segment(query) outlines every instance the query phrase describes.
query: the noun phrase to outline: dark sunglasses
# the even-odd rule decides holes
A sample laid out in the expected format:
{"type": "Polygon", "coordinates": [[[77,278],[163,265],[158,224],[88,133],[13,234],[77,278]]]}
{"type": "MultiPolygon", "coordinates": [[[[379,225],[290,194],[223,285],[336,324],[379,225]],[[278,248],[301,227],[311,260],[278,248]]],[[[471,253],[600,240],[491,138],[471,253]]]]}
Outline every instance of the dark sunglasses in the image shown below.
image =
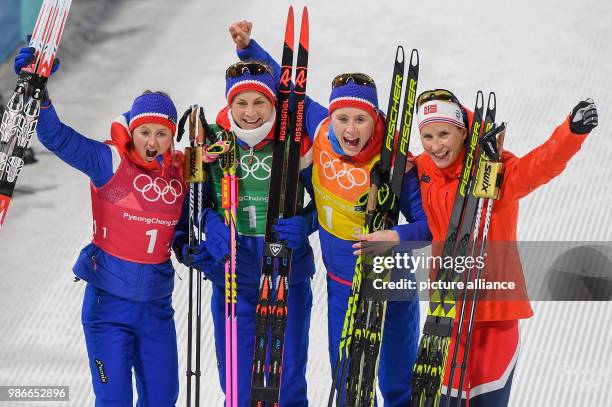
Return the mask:
{"type": "Polygon", "coordinates": [[[248,72],[252,75],[256,75],[268,72],[267,73],[273,76],[273,73],[270,67],[262,63],[256,62],[237,62],[228,67],[226,71],[226,78],[232,77],[233,78],[239,77],[243,75],[248,72]]]}
{"type": "Polygon", "coordinates": [[[366,74],[360,73],[344,73],[336,76],[332,81],[332,88],[334,88],[345,85],[352,81],[354,83],[358,85],[367,86],[371,87],[376,88],[375,81],[371,77],[366,74]]]}
{"type": "Polygon", "coordinates": [[[451,92],[447,90],[443,89],[435,89],[433,90],[429,90],[421,93],[417,98],[417,104],[416,102],[417,109],[423,104],[430,101],[435,100],[439,100],[452,102],[460,106],[461,106],[460,102],[455,95],[451,92]]]}

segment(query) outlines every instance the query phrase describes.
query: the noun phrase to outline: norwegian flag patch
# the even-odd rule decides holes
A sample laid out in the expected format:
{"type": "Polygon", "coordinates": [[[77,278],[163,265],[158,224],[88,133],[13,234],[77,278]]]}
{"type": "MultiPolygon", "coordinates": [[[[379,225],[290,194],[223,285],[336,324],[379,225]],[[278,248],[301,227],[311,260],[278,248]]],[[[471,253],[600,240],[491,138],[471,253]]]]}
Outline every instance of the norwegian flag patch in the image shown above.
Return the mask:
{"type": "Polygon", "coordinates": [[[437,112],[437,105],[433,104],[424,107],[424,115],[432,114],[437,112]]]}

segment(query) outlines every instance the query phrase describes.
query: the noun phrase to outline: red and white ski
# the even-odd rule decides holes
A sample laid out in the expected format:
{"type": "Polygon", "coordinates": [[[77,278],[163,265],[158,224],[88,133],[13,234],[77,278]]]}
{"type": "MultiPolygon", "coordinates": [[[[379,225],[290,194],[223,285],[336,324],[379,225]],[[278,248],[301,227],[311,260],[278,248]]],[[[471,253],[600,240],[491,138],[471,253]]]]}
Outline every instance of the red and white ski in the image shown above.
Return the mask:
{"type": "Polygon", "coordinates": [[[0,227],[2,226],[11,200],[17,179],[24,164],[24,156],[29,142],[35,131],[40,111],[40,107],[57,50],[64,28],[72,0],[45,0],[42,5],[37,19],[29,46],[36,48],[34,61],[20,72],[15,90],[7,104],[0,127],[0,227]]]}

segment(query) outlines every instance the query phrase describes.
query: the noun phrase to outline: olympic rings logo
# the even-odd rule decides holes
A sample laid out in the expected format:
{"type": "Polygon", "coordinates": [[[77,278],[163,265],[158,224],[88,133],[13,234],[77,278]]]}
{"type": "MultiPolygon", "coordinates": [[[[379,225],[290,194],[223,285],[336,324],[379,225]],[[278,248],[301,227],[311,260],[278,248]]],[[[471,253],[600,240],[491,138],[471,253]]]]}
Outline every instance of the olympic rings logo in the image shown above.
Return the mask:
{"type": "Polygon", "coordinates": [[[166,204],[174,204],[183,193],[183,187],[179,181],[175,179],[170,180],[169,182],[157,176],[154,180],[146,174],[140,174],[133,180],[133,185],[136,190],[142,193],[142,195],[148,202],[156,202],[161,198],[166,204]]]}
{"type": "Polygon", "coordinates": [[[257,156],[253,155],[245,155],[240,158],[239,164],[241,170],[237,178],[240,180],[244,179],[250,176],[259,181],[263,181],[270,178],[271,170],[271,165],[272,155],[268,155],[261,159],[257,156]]]}
{"type": "Polygon", "coordinates": [[[352,168],[348,168],[347,164],[341,162],[339,158],[332,159],[328,152],[322,151],[320,154],[320,163],[322,167],[324,176],[330,180],[337,180],[337,184],[342,188],[347,190],[359,186],[365,185],[368,181],[368,176],[365,170],[356,167],[352,168]]]}

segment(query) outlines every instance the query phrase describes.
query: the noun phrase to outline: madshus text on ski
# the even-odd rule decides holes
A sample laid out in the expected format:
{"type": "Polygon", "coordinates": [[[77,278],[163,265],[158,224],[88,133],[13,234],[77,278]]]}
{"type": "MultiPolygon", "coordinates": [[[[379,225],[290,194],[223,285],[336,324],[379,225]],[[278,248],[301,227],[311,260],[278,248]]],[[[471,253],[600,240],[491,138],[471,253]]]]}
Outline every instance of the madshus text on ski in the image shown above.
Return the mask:
{"type": "Polygon", "coordinates": [[[452,91],[441,88],[418,92],[419,54],[397,45],[386,115],[379,106],[376,80],[358,70],[333,77],[328,104],[315,101],[306,94],[309,45],[309,17],[304,6],[296,42],[293,7],[288,10],[280,65],[251,35],[253,24],[245,19],[229,25],[239,60],[225,70],[225,106],[209,123],[200,104],[188,106],[179,120],[175,104],[167,93],[148,89],[134,99],[129,110],[117,116],[105,143],[89,138],[63,123],[50,99],[45,83],[60,68],[55,56],[71,4],[70,0],[44,0],[29,43],[15,57],[17,84],[3,114],[0,135],[0,226],[5,220],[31,137],[35,132],[43,145],[60,159],[86,175],[91,187],[93,240],[82,249],[73,269],[78,281],[85,282],[82,321],[96,405],[131,404],[133,375],[141,405],[176,405],[181,383],[189,406],[208,405],[209,395],[201,391],[202,377],[215,367],[201,365],[202,349],[202,290],[211,290],[210,308],[220,385],[227,407],[259,407],[308,405],[306,379],[315,259],[308,237],[317,231],[326,277],[327,317],[330,369],[328,406],[372,407],[382,397],[386,405],[455,406],[462,399],[474,405],[508,406],[519,343],[519,320],[533,316],[515,242],[519,200],[562,173],[599,121],[594,100],[581,100],[543,143],[521,158],[504,149],[507,123],[496,122],[497,94],[477,91],[475,109],[469,110],[452,91]],[[430,268],[430,279],[438,283],[431,291],[421,333],[418,296],[398,301],[376,287],[375,280],[391,283],[391,271],[373,260],[383,253],[398,253],[400,242],[415,250],[432,244],[432,254],[455,259],[467,256],[484,259],[484,266],[459,270],[452,263],[430,268]],[[188,283],[186,378],[181,381],[172,296],[175,281],[171,255],[189,268],[188,283]],[[500,275],[511,275],[520,295],[516,301],[482,301],[477,290],[455,288],[500,275]],[[411,130],[416,122],[423,152],[415,157],[409,152],[411,130]],[[182,153],[172,147],[187,132],[189,146],[182,153]],[[490,241],[504,241],[510,249],[500,256],[490,241]]]}

